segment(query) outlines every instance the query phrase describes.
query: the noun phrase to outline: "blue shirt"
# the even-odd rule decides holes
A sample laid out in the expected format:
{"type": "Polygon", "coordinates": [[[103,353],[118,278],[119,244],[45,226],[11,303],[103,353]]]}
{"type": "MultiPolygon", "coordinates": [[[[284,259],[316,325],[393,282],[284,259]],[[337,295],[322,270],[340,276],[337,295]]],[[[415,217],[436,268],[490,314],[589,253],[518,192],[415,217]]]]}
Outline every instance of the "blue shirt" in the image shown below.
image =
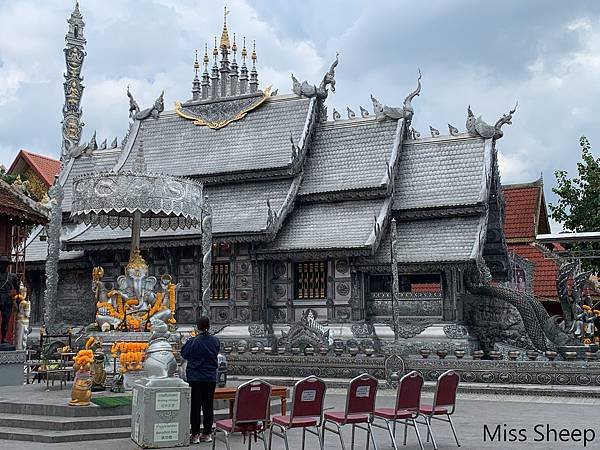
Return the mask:
{"type": "Polygon", "coordinates": [[[187,360],[186,376],[188,382],[193,381],[217,382],[218,355],[220,350],[220,343],[217,338],[209,334],[202,333],[191,338],[185,343],[181,350],[181,356],[187,360]]]}

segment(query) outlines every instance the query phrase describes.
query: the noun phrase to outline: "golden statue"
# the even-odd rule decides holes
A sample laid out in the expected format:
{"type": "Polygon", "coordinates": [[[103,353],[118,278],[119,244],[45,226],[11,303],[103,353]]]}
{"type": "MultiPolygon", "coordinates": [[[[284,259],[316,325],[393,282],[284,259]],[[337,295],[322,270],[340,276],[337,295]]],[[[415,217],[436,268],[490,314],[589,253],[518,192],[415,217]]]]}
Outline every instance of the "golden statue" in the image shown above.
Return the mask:
{"type": "Polygon", "coordinates": [[[88,406],[92,395],[91,391],[92,381],[90,371],[93,358],[93,350],[80,350],[74,359],[74,369],[77,371],[71,393],[71,399],[68,406],[88,406]]]}
{"type": "Polygon", "coordinates": [[[125,274],[117,277],[117,289],[107,290],[101,279],[104,273],[102,267],[95,267],[92,273],[94,290],[97,306],[96,322],[103,331],[107,328],[134,331],[143,331],[148,329],[151,318],[159,319],[173,326],[176,322],[174,316],[177,298],[176,292],[178,285],[174,284],[170,275],[165,274],[160,277],[160,284],[155,276],[149,276],[149,267],[137,248],[133,253],[125,269],[125,274]],[[159,283],[159,289],[154,290],[159,283]]]}

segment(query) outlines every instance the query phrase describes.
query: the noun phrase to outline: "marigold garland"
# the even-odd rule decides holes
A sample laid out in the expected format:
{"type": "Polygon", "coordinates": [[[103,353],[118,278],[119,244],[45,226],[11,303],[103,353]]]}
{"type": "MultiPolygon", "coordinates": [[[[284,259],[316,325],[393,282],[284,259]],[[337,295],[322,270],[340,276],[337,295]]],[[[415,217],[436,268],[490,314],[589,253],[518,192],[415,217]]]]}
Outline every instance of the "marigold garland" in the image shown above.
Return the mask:
{"type": "Polygon", "coordinates": [[[146,349],[148,348],[148,343],[144,342],[140,342],[118,341],[111,346],[111,353],[113,357],[119,359],[122,373],[123,372],[135,370],[140,370],[142,367],[142,362],[144,358],[146,349]]]}
{"type": "Polygon", "coordinates": [[[160,292],[156,294],[156,298],[154,304],[151,308],[148,314],[150,318],[151,317],[157,312],[161,310],[162,308],[163,296],[162,292],[160,292]]]}
{"type": "Polygon", "coordinates": [[[93,351],[88,349],[80,350],[74,358],[73,357],[74,363],[74,368],[77,370],[86,366],[92,363],[93,359],[93,351]]]}
{"type": "Polygon", "coordinates": [[[168,286],[169,300],[169,307],[171,311],[171,316],[168,321],[170,323],[175,324],[176,322],[175,318],[176,301],[176,297],[175,292],[176,286],[175,284],[170,282],[168,286]]]}

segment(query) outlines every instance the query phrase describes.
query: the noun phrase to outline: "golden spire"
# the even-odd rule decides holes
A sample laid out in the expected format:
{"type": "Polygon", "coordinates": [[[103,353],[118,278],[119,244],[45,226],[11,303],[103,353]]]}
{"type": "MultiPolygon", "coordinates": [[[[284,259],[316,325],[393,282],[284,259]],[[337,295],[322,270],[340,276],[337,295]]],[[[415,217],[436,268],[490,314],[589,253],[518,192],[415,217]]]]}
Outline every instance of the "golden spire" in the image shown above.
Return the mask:
{"type": "Polygon", "coordinates": [[[255,41],[253,41],[253,50],[251,56],[252,62],[253,60],[253,65],[256,62],[257,56],[255,48],[255,41]]]}
{"type": "Polygon", "coordinates": [[[233,38],[233,43],[231,48],[234,53],[237,51],[236,37],[236,33],[234,33],[233,38]]]}
{"type": "Polygon", "coordinates": [[[198,59],[198,51],[196,48],[195,53],[195,57],[194,66],[195,74],[198,75],[198,71],[200,67],[198,59]]]}
{"type": "Polygon", "coordinates": [[[230,43],[228,33],[226,18],[229,12],[225,6],[224,9],[224,21],[222,33],[220,43],[220,48],[223,49],[229,49],[230,47],[230,43]]]}
{"type": "Polygon", "coordinates": [[[245,41],[245,37],[243,37],[243,48],[241,54],[245,62],[245,59],[247,55],[246,45],[245,41]]]}
{"type": "Polygon", "coordinates": [[[206,66],[209,62],[209,58],[207,49],[207,45],[205,42],[205,52],[203,60],[203,61],[206,66]]]}

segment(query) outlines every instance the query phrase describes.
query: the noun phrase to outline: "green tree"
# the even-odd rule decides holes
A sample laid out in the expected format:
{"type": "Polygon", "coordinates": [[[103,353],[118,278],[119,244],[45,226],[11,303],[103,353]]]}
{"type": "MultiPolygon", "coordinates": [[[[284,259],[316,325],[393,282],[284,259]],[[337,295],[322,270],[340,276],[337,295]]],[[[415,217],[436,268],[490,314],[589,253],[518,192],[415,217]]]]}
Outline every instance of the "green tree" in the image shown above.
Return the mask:
{"type": "MultiPolygon", "coordinates": [[[[563,225],[564,229],[571,232],[600,232],[600,158],[594,158],[589,141],[586,137],[582,136],[579,143],[581,148],[581,160],[577,164],[578,176],[569,179],[566,171],[560,170],[555,172],[557,186],[551,190],[559,197],[556,205],[549,204],[552,218],[563,225]]],[[[593,250],[600,255],[600,243],[578,243],[569,245],[567,249],[577,251],[588,251],[593,250]]],[[[600,271],[600,259],[582,259],[582,268],[600,271]]]]}

